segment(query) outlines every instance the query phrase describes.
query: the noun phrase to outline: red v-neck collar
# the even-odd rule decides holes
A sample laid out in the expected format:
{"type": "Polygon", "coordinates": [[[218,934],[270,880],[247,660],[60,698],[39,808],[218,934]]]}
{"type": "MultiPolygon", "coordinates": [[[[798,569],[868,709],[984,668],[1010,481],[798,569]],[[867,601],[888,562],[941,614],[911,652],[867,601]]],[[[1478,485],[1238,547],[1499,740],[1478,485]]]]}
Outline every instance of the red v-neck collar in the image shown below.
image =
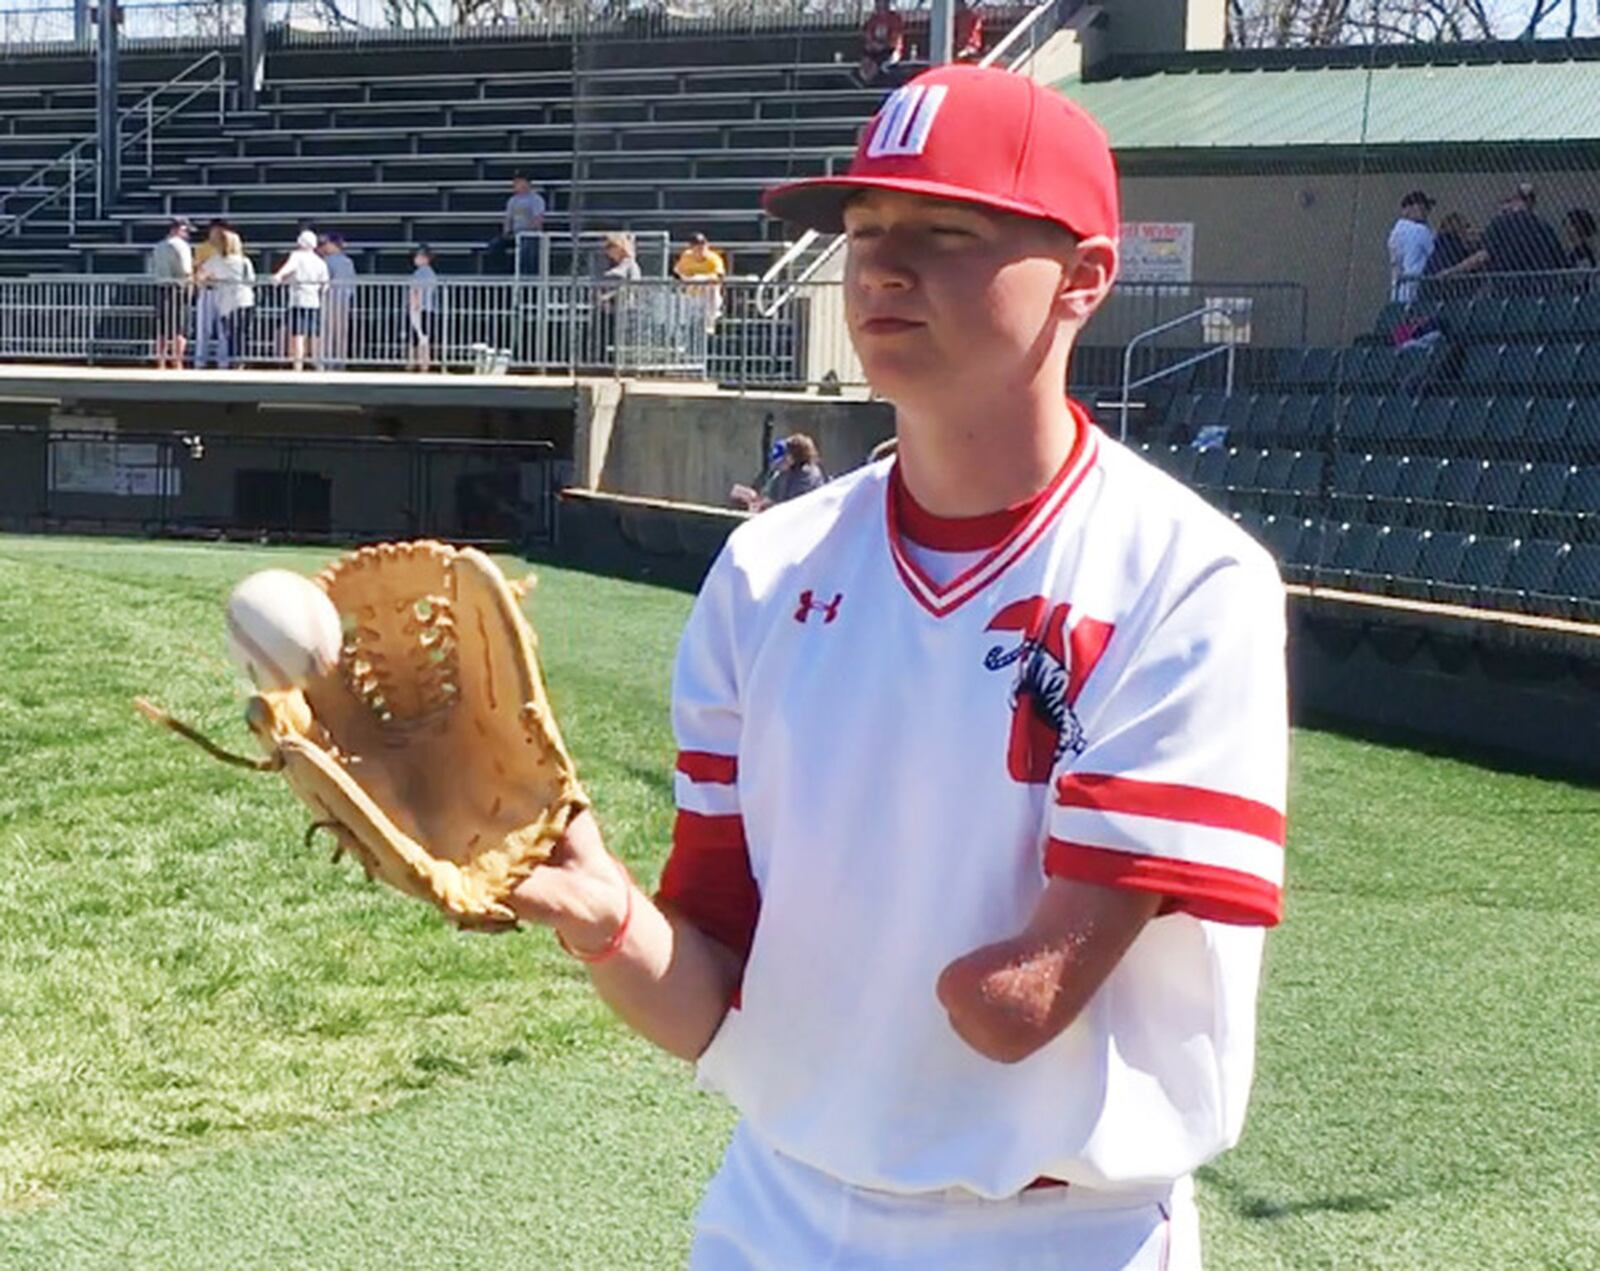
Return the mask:
{"type": "Polygon", "coordinates": [[[983,590],[1029,549],[1057,518],[1097,459],[1096,428],[1080,405],[1068,400],[1077,425],[1072,449],[1059,471],[1042,491],[1027,502],[993,513],[971,518],[941,518],[921,508],[903,484],[897,462],[891,469],[885,495],[888,542],[897,571],[914,598],[936,617],[946,616],[983,590]],[[906,549],[907,543],[946,552],[985,551],[981,559],[941,586],[928,576],[906,549]]]}

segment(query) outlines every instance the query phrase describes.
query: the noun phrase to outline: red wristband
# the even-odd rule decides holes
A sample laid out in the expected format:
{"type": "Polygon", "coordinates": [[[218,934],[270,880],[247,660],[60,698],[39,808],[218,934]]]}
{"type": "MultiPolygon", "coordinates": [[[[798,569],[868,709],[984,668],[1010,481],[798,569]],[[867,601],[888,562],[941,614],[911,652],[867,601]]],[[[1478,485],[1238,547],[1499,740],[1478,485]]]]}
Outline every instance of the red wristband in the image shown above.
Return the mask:
{"type": "Polygon", "coordinates": [[[589,965],[594,965],[605,962],[617,954],[623,946],[633,913],[633,896],[635,888],[631,876],[621,861],[614,858],[625,882],[626,892],[624,914],[616,930],[604,947],[592,953],[582,951],[570,944],[560,932],[556,932],[556,938],[561,948],[576,960],[589,965]]]}

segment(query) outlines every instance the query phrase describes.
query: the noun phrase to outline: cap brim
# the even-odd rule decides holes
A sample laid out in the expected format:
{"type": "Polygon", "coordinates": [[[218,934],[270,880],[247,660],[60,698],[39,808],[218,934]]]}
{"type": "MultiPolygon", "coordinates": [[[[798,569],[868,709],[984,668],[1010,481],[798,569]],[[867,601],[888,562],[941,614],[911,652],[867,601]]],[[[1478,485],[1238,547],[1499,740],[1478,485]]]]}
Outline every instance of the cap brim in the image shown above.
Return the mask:
{"type": "Polygon", "coordinates": [[[970,204],[1059,224],[1073,233],[1079,232],[1036,204],[947,183],[911,178],[845,176],[813,179],[786,184],[769,190],[763,197],[763,207],[770,215],[804,228],[831,233],[843,232],[843,207],[853,195],[865,190],[887,190],[970,204]]]}

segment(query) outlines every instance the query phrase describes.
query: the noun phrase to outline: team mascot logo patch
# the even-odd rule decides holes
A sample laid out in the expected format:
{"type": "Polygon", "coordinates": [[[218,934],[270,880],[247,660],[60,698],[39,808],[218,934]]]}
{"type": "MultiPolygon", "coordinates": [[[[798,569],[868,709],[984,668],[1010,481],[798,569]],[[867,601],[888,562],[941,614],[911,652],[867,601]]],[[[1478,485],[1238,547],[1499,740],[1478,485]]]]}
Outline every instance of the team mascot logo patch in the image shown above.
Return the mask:
{"type": "Polygon", "coordinates": [[[1048,782],[1061,758],[1069,752],[1081,753],[1085,745],[1085,735],[1074,708],[1082,688],[1103,654],[1114,626],[1086,616],[1069,626],[1070,604],[1051,605],[1045,597],[1032,597],[1006,605],[987,625],[986,631],[1017,631],[1020,640],[1014,646],[994,645],[984,657],[985,668],[994,671],[1017,665],[1012,688],[1012,720],[1007,757],[1009,775],[1018,782],[1037,784],[1048,782]]]}

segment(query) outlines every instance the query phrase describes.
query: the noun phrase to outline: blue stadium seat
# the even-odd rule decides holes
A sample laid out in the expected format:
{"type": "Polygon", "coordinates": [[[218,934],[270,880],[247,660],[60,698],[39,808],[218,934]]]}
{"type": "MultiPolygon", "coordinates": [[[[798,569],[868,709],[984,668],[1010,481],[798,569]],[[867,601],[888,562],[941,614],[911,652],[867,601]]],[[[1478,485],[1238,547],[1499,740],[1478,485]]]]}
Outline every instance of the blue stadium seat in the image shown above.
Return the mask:
{"type": "Polygon", "coordinates": [[[1318,572],[1320,576],[1329,577],[1344,586],[1358,586],[1361,576],[1372,574],[1380,543],[1388,528],[1366,521],[1341,524],[1333,533],[1331,543],[1325,542],[1324,559],[1326,563],[1318,572]]]}
{"type": "Polygon", "coordinates": [[[1270,382],[1285,386],[1296,386],[1305,382],[1302,377],[1305,369],[1306,348],[1279,348],[1273,355],[1270,373],[1270,382]]]}
{"type": "Polygon", "coordinates": [[[1293,575],[1297,577],[1310,577],[1323,562],[1327,544],[1327,536],[1331,523],[1321,519],[1308,519],[1303,523],[1302,531],[1292,559],[1293,575]]]}
{"type": "Polygon", "coordinates": [[[1433,501],[1441,472],[1446,461],[1424,456],[1410,456],[1402,460],[1393,494],[1394,501],[1401,506],[1397,510],[1397,517],[1410,525],[1425,525],[1442,521],[1443,511],[1435,508],[1433,501]]]}
{"type": "Polygon", "coordinates": [[[1560,337],[1567,336],[1579,329],[1574,316],[1576,296],[1548,296],[1543,298],[1538,315],[1536,331],[1532,334],[1544,337],[1560,337]]]}
{"type": "Polygon", "coordinates": [[[1366,349],[1358,364],[1351,369],[1351,380],[1353,384],[1370,389],[1381,389],[1389,387],[1396,381],[1400,361],[1395,349],[1383,346],[1373,346],[1366,349]]]}
{"type": "Polygon", "coordinates": [[[1552,585],[1553,590],[1562,600],[1562,606],[1567,616],[1583,621],[1600,620],[1600,543],[1572,544],[1558,562],[1552,585]]]}
{"type": "Polygon", "coordinates": [[[1339,451],[1333,457],[1329,485],[1333,493],[1353,493],[1358,489],[1363,469],[1370,457],[1366,452],[1339,451]]]}
{"type": "Polygon", "coordinates": [[[1536,462],[1528,466],[1517,495],[1517,515],[1511,520],[1519,537],[1547,539],[1559,538],[1565,488],[1574,470],[1568,463],[1536,462]]]}
{"type": "Polygon", "coordinates": [[[1406,441],[1411,434],[1412,421],[1416,410],[1416,403],[1412,398],[1402,395],[1392,395],[1380,399],[1374,426],[1375,436],[1379,443],[1388,446],[1396,446],[1406,441]]]}
{"type": "Polygon", "coordinates": [[[1448,603],[1486,605],[1504,605],[1507,599],[1505,594],[1506,580],[1517,545],[1515,540],[1498,536],[1475,536],[1468,539],[1453,576],[1447,583],[1436,578],[1437,598],[1448,603]]]}
{"type": "Polygon", "coordinates": [[[1411,439],[1422,445],[1432,447],[1444,445],[1452,439],[1451,420],[1457,406],[1457,399],[1445,397],[1426,397],[1419,402],[1411,424],[1411,439]]]}
{"type": "Polygon", "coordinates": [[[1468,307],[1458,329],[1458,334],[1467,339],[1486,340],[1498,338],[1502,331],[1507,300],[1499,297],[1486,296],[1474,299],[1468,307]]]}
{"type": "Polygon", "coordinates": [[[1546,347],[1525,343],[1503,345],[1495,385],[1497,389],[1508,387],[1532,387],[1538,380],[1540,364],[1552,348],[1565,348],[1570,346],[1554,346],[1546,347]]]}
{"type": "Polygon", "coordinates": [[[1554,540],[1527,538],[1520,540],[1506,573],[1505,588],[1512,596],[1515,607],[1525,612],[1538,612],[1549,607],[1548,597],[1553,593],[1555,576],[1560,563],[1571,549],[1565,544],[1554,540]]]}
{"type": "Polygon", "coordinates": [[[1191,430],[1223,423],[1225,406],[1230,397],[1226,394],[1216,389],[1193,395],[1187,421],[1191,430]]]}
{"type": "Polygon", "coordinates": [[[1573,404],[1571,400],[1559,397],[1538,399],[1533,402],[1528,419],[1525,439],[1528,446],[1536,450],[1546,450],[1566,444],[1573,404]]]}
{"type": "Polygon", "coordinates": [[[1570,318],[1569,331],[1584,337],[1600,337],[1600,290],[1591,290],[1575,298],[1570,318]]]}
{"type": "Polygon", "coordinates": [[[1253,397],[1248,393],[1237,392],[1224,397],[1218,422],[1228,429],[1230,437],[1236,432],[1243,432],[1248,419],[1253,397]]]}
{"type": "Polygon", "coordinates": [[[1222,447],[1214,447],[1198,452],[1190,477],[1190,483],[1197,488],[1204,490],[1212,490],[1222,488],[1231,453],[1222,447]]]}
{"type": "Polygon", "coordinates": [[[1375,440],[1377,433],[1377,419],[1381,399],[1375,396],[1361,394],[1346,399],[1342,414],[1340,430],[1341,436],[1352,446],[1363,446],[1375,440]]]}
{"type": "Polygon", "coordinates": [[[1471,305],[1471,300],[1458,298],[1444,301],[1438,309],[1438,318],[1440,325],[1447,335],[1456,340],[1464,338],[1467,332],[1467,327],[1471,305]]]}
{"type": "Polygon", "coordinates": [[[1501,318],[1501,330],[1508,339],[1533,339],[1543,333],[1542,319],[1545,306],[1543,297],[1513,297],[1508,300],[1501,318]]]}
{"type": "Polygon", "coordinates": [[[1585,466],[1577,469],[1570,477],[1563,496],[1562,510],[1575,519],[1574,535],[1577,539],[1584,542],[1600,541],[1600,466],[1585,466]]]}
{"type": "Polygon", "coordinates": [[[1277,393],[1261,393],[1254,396],[1249,404],[1241,432],[1253,442],[1262,445],[1270,444],[1276,439],[1287,398],[1277,393]]]}
{"type": "Polygon", "coordinates": [[[1278,516],[1274,515],[1267,518],[1261,530],[1261,540],[1281,564],[1294,558],[1307,522],[1302,518],[1291,515],[1278,516]]]}
{"type": "Polygon", "coordinates": [[[1325,457],[1321,451],[1312,450],[1299,453],[1295,458],[1288,475],[1288,485],[1290,489],[1303,494],[1314,494],[1320,491],[1325,465],[1325,457]]]}
{"type": "Polygon", "coordinates": [[[1471,536],[1458,531],[1434,530],[1424,534],[1417,569],[1429,599],[1448,601],[1454,597],[1446,592],[1449,585],[1459,575],[1471,536]]]}
{"type": "Polygon", "coordinates": [[[1373,572],[1385,578],[1385,589],[1393,591],[1404,590],[1404,586],[1396,586],[1403,580],[1417,580],[1420,575],[1420,561],[1424,532],[1415,528],[1403,526],[1385,526],[1380,537],[1378,548],[1373,564],[1373,572]]]}
{"type": "Polygon", "coordinates": [[[1353,390],[1362,384],[1365,365],[1368,359],[1369,351],[1368,346],[1356,346],[1336,350],[1335,382],[1347,391],[1353,390]]]}
{"type": "Polygon", "coordinates": [[[1224,485],[1231,491],[1253,491],[1258,489],[1257,477],[1262,461],[1264,453],[1259,447],[1246,447],[1236,449],[1230,453],[1227,467],[1224,477],[1224,485]]]}
{"type": "Polygon", "coordinates": [[[1325,386],[1334,383],[1338,375],[1337,349],[1319,348],[1306,348],[1299,370],[1299,383],[1311,386],[1325,386]]]}
{"type": "Polygon", "coordinates": [[[1452,447],[1475,449],[1487,443],[1491,429],[1491,419],[1506,428],[1515,428],[1519,420],[1525,420],[1528,407],[1525,399],[1497,397],[1469,397],[1458,400],[1451,415],[1449,439],[1452,447]]]}
{"type": "Polygon", "coordinates": [[[1600,460],[1600,397],[1583,397],[1572,401],[1572,411],[1568,426],[1567,443],[1575,453],[1600,460]]]}
{"type": "Polygon", "coordinates": [[[1397,357],[1395,370],[1390,382],[1397,390],[1414,393],[1431,372],[1440,349],[1433,347],[1423,348],[1403,348],[1396,350],[1397,357]]]}
{"type": "Polygon", "coordinates": [[[1185,445],[1175,445],[1170,448],[1162,465],[1169,474],[1186,484],[1192,484],[1194,471],[1201,453],[1191,446],[1185,445]]]}
{"type": "Polygon", "coordinates": [[[1478,487],[1487,465],[1482,461],[1470,459],[1445,460],[1441,466],[1433,497],[1438,501],[1453,505],[1463,505],[1475,502],[1478,487]]]}
{"type": "Polygon", "coordinates": [[[1492,510],[1516,507],[1525,473],[1529,465],[1512,461],[1493,461],[1485,465],[1475,495],[1476,501],[1487,509],[1492,510]]]}
{"type": "Polygon", "coordinates": [[[1575,352],[1573,363],[1570,369],[1570,381],[1583,389],[1593,389],[1600,388],[1600,340],[1591,340],[1575,352]]]}
{"type": "Polygon", "coordinates": [[[1575,343],[1563,341],[1540,345],[1532,378],[1533,384],[1546,390],[1558,390],[1569,391],[1568,386],[1572,382],[1579,357],[1581,346],[1575,343]]]}
{"type": "Polygon", "coordinates": [[[1500,366],[1505,346],[1490,344],[1479,344],[1468,347],[1461,368],[1461,378],[1465,384],[1484,390],[1498,387],[1503,381],[1500,366]]]}

